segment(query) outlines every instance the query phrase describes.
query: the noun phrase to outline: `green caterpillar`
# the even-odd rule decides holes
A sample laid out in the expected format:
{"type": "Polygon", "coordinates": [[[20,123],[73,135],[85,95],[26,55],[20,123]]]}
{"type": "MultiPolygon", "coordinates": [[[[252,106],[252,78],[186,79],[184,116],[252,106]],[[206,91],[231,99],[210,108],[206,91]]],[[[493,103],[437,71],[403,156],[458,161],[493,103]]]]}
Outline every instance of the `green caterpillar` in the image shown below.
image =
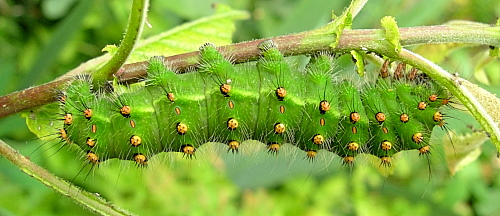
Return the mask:
{"type": "Polygon", "coordinates": [[[271,40],[259,44],[261,55],[254,68],[236,66],[222,56],[213,44],[206,44],[201,47],[198,67],[193,73],[177,74],[174,69],[168,68],[162,58],[154,57],[150,60],[147,77],[140,88],[117,85],[111,90],[93,90],[90,76],[79,76],[63,93],[61,107],[63,118],[59,134],[63,141],[77,146],[86,152],[88,161],[94,165],[106,160],[115,158],[134,161],[144,166],[153,155],[163,152],[182,152],[191,158],[198,147],[207,142],[220,142],[228,145],[228,151],[236,152],[243,141],[250,139],[258,140],[266,144],[270,153],[279,153],[281,144],[290,143],[305,151],[305,157],[312,161],[320,149],[333,152],[343,158],[344,164],[353,164],[357,154],[366,153],[379,157],[383,165],[391,166],[391,156],[402,151],[416,149],[422,154],[430,153],[429,140],[433,127],[445,125],[440,109],[449,98],[449,93],[431,80],[413,70],[404,75],[405,66],[398,66],[392,77],[387,75],[387,63],[376,80],[370,81],[341,80],[334,77],[334,57],[327,53],[320,53],[312,56],[304,70],[291,65],[271,40]]]}

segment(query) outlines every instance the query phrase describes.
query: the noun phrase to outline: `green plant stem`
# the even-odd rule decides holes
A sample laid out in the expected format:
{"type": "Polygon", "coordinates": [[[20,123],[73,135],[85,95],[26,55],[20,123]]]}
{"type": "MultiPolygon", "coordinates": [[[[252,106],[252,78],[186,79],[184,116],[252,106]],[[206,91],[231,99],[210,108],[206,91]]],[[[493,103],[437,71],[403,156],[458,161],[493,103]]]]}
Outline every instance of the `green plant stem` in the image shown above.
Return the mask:
{"type": "Polygon", "coordinates": [[[104,215],[133,215],[118,207],[117,207],[107,201],[101,197],[97,196],[96,194],[85,191],[62,179],[50,173],[46,170],[38,166],[29,160],[24,156],[1,140],[0,141],[0,154],[10,161],[25,173],[41,182],[61,194],[70,198],[76,202],[97,213],[104,215]]]}
{"type": "Polygon", "coordinates": [[[93,73],[93,82],[94,86],[100,87],[101,86],[112,77],[112,75],[118,72],[121,67],[125,62],[132,51],[135,45],[140,38],[143,28],[147,18],[147,13],[149,2],[149,0],[134,0],[132,4],[132,8],[129,19],[127,28],[123,39],[116,53],[112,57],[108,62],[104,65],[98,69],[93,73]]]}

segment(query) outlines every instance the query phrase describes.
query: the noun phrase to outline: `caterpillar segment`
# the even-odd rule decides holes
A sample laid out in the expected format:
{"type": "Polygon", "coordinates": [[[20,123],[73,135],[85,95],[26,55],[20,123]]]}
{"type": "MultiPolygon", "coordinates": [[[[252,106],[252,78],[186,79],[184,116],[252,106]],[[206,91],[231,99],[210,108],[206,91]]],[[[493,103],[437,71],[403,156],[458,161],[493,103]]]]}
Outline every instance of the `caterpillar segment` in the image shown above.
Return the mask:
{"type": "Polygon", "coordinates": [[[148,84],[145,88],[153,95],[157,94],[163,96],[153,100],[153,106],[156,113],[156,121],[158,122],[159,134],[159,143],[161,143],[162,151],[170,152],[171,151],[183,153],[187,158],[192,158],[199,146],[208,141],[208,137],[207,105],[205,93],[205,80],[201,78],[200,73],[192,73],[178,74],[173,70],[165,67],[165,63],[159,58],[153,58],[150,62],[150,70],[148,70],[148,84]],[[169,95],[174,95],[174,99],[169,95]]]}
{"type": "Polygon", "coordinates": [[[299,128],[302,117],[302,109],[304,105],[302,91],[303,88],[304,74],[292,69],[276,45],[271,41],[263,41],[258,47],[261,51],[261,57],[257,62],[256,66],[260,77],[260,93],[257,126],[255,135],[255,139],[260,140],[268,144],[269,151],[276,154],[283,143],[295,143],[295,130],[299,128]]]}
{"type": "Polygon", "coordinates": [[[386,61],[383,71],[388,73],[367,84],[351,80],[337,80],[333,78],[334,58],[331,54],[323,53],[312,55],[304,70],[290,64],[272,41],[263,41],[258,47],[262,54],[256,64],[233,65],[228,58],[223,56],[213,44],[204,44],[199,51],[199,62],[195,70],[189,73],[179,74],[173,69],[167,67],[162,57],[151,57],[148,69],[148,76],[143,87],[117,86],[111,90],[94,92],[90,76],[79,76],[62,93],[60,122],[62,127],[58,134],[64,142],[76,145],[85,152],[87,161],[94,165],[113,158],[133,161],[139,166],[146,166],[151,157],[161,152],[179,152],[188,158],[193,158],[199,146],[207,142],[220,142],[227,145],[227,151],[237,153],[243,141],[253,139],[267,144],[267,150],[272,154],[278,154],[282,145],[289,142],[304,151],[304,158],[312,162],[320,150],[331,151],[342,158],[344,164],[352,165],[360,152],[378,156],[383,166],[391,166],[391,157],[398,152],[408,150],[418,150],[420,154],[430,154],[429,141],[433,126],[444,126],[446,116],[440,108],[446,105],[444,101],[450,98],[449,93],[420,73],[406,71],[406,65],[399,64],[394,72],[389,71],[390,61],[386,61]]]}
{"type": "Polygon", "coordinates": [[[234,153],[238,152],[239,144],[243,141],[251,138],[250,136],[252,128],[256,123],[257,112],[253,108],[258,100],[258,83],[252,81],[257,80],[259,75],[234,67],[230,61],[226,59],[218,52],[213,44],[204,44],[200,49],[200,60],[199,69],[203,77],[206,81],[206,89],[205,93],[209,120],[208,125],[212,135],[210,139],[219,142],[224,143],[228,145],[228,150],[234,153]]]}
{"type": "MultiPolygon", "coordinates": [[[[392,115],[396,114],[391,112],[385,105],[380,91],[384,89],[375,88],[371,88],[364,91],[362,97],[363,104],[370,122],[369,127],[371,134],[368,144],[368,149],[371,154],[381,158],[381,164],[385,166],[390,166],[390,157],[391,157],[400,150],[399,144],[394,127],[392,115]]],[[[387,100],[388,98],[383,98],[387,100]]]]}
{"type": "Polygon", "coordinates": [[[412,96],[407,94],[410,92],[404,91],[400,91],[402,86],[410,86],[410,83],[406,82],[398,82],[391,84],[384,83],[379,85],[381,90],[380,93],[381,98],[384,98],[384,104],[391,114],[388,119],[392,124],[397,136],[398,143],[394,144],[400,151],[407,150],[419,149],[427,145],[430,138],[430,132],[427,126],[426,126],[415,117],[415,111],[419,108],[415,108],[415,100],[412,96]],[[404,99],[412,101],[413,106],[406,106],[407,103],[404,102],[404,99]]]}
{"type": "Polygon", "coordinates": [[[442,124],[444,120],[441,113],[438,108],[429,105],[429,95],[434,94],[425,88],[429,88],[424,85],[401,84],[396,87],[396,89],[398,96],[406,106],[410,107],[410,109],[413,113],[415,118],[422,122],[430,131],[434,126],[442,124]],[[440,114],[441,118],[435,118],[440,114]]]}
{"type": "Polygon", "coordinates": [[[109,118],[115,128],[114,131],[119,131],[119,135],[113,137],[115,145],[109,145],[110,150],[109,152],[118,157],[127,158],[127,160],[132,160],[144,165],[144,163],[138,161],[134,155],[140,154],[145,157],[153,154],[156,152],[161,152],[163,149],[161,145],[157,145],[160,141],[158,130],[152,130],[149,128],[159,128],[154,109],[152,109],[153,99],[150,93],[145,89],[140,89],[135,92],[122,93],[113,97],[110,105],[112,113],[109,118]]]}
{"type": "MultiPolygon", "coordinates": [[[[430,154],[430,148],[429,144],[430,136],[433,127],[445,123],[443,118],[444,114],[439,110],[440,108],[438,100],[433,100],[433,98],[446,97],[450,97],[447,91],[439,87],[436,83],[431,80],[425,83],[417,82],[416,79],[403,79],[399,82],[389,83],[379,83],[381,90],[381,97],[386,99],[384,103],[391,113],[396,113],[390,118],[393,123],[400,145],[401,150],[410,150],[414,149],[419,151],[419,154],[430,154]]],[[[412,69],[409,73],[403,75],[407,77],[413,73],[417,75],[416,70],[412,69]]]]}
{"type": "Polygon", "coordinates": [[[302,129],[297,131],[295,138],[297,141],[297,146],[306,152],[306,157],[311,160],[315,157],[320,149],[324,149],[328,150],[335,141],[335,136],[337,132],[340,115],[339,110],[339,100],[335,89],[336,87],[332,81],[333,56],[320,53],[311,57],[310,61],[306,66],[306,78],[304,99],[305,103],[302,109],[302,119],[300,127],[302,129]]]}
{"type": "Polygon", "coordinates": [[[369,138],[368,129],[369,125],[369,121],[362,103],[360,92],[351,81],[345,80],[340,83],[338,88],[342,91],[338,100],[342,102],[342,106],[340,109],[340,121],[339,126],[341,130],[337,135],[336,141],[338,141],[337,145],[332,145],[331,151],[344,158],[344,164],[352,164],[356,155],[364,150],[369,138]]]}

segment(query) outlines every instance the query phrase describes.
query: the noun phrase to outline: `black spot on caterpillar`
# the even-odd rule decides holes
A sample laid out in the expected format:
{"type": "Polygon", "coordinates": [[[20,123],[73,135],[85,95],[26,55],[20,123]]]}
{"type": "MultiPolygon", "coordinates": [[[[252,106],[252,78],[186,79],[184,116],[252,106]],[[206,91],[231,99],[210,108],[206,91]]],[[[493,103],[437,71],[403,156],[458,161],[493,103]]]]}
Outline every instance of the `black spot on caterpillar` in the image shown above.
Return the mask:
{"type": "Polygon", "coordinates": [[[380,165],[390,166],[392,156],[400,151],[415,150],[424,155],[431,153],[429,141],[434,126],[444,127],[445,119],[441,109],[450,98],[449,93],[427,77],[413,69],[406,74],[406,65],[399,66],[391,77],[387,72],[387,68],[382,68],[379,77],[373,80],[339,79],[333,75],[334,57],[325,53],[312,55],[308,64],[302,69],[290,65],[272,41],[266,41],[258,45],[262,55],[254,67],[254,71],[243,70],[222,56],[213,44],[205,44],[200,48],[199,63],[195,72],[178,74],[159,58],[153,57],[149,62],[148,76],[138,89],[120,85],[112,90],[93,91],[90,75],[77,77],[63,92],[61,102],[62,118],[59,135],[63,142],[77,146],[87,154],[86,158],[93,166],[109,159],[133,160],[140,165],[146,165],[151,157],[162,152],[181,152],[190,158],[195,156],[197,148],[208,142],[226,143],[228,151],[237,153],[243,141],[251,139],[265,143],[270,154],[279,154],[281,145],[288,142],[304,151],[304,157],[312,161],[320,150],[330,151],[343,158],[343,163],[352,165],[360,152],[380,157],[380,165]]]}

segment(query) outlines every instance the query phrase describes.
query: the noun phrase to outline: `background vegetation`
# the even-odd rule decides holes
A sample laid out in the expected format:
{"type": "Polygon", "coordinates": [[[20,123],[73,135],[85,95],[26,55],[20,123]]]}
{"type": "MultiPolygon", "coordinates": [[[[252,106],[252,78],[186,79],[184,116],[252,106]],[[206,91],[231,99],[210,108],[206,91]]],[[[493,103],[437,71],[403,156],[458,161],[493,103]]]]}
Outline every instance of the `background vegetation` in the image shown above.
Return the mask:
{"type": "MultiPolygon", "coordinates": [[[[244,156],[226,154],[225,147],[217,144],[211,145],[200,152],[195,160],[186,160],[179,154],[164,154],[154,158],[149,169],[138,169],[131,163],[114,161],[88,174],[88,167],[80,173],[82,162],[76,159],[77,152],[48,143],[37,149],[45,142],[39,140],[27,130],[25,120],[16,115],[0,120],[0,138],[54,173],[104,197],[136,214],[145,215],[159,214],[166,215],[232,215],[236,214],[253,215],[422,215],[495,215],[500,209],[497,203],[500,198],[499,164],[494,147],[488,142],[483,146],[479,159],[469,164],[454,176],[449,173],[445,148],[438,148],[429,161],[414,151],[401,154],[396,159],[393,169],[383,169],[371,158],[362,158],[356,169],[340,166],[340,158],[325,152],[320,153],[318,163],[311,164],[304,160],[302,155],[291,147],[278,157],[258,153],[264,147],[257,143],[248,143],[244,156]]],[[[67,0],[24,1],[0,0],[0,96],[52,80],[87,60],[102,54],[100,50],[107,44],[119,43],[126,24],[130,5],[128,1],[89,0],[85,1],[67,0]]],[[[242,0],[238,1],[217,1],[251,13],[252,19],[238,22],[234,42],[274,36],[317,28],[330,20],[332,9],[339,15],[349,1],[322,1],[292,0],[257,1],[242,0]]],[[[399,27],[441,24],[451,20],[459,19],[493,24],[500,15],[500,8],[495,0],[433,0],[409,1],[370,1],[354,20],[353,28],[378,28],[380,18],[387,15],[395,16],[399,27]]],[[[22,173],[15,167],[2,158],[0,164],[0,215],[48,215],[89,214],[85,210],[22,173]]],[[[432,59],[448,70],[475,81],[494,93],[500,93],[500,62],[485,57],[485,47],[471,47],[448,44],[414,47],[419,53],[432,59]]],[[[153,1],[150,10],[149,21],[154,28],[145,28],[144,37],[162,32],[183,23],[213,14],[212,2],[192,0],[153,1]]],[[[448,122],[455,134],[470,133],[474,127],[471,118],[458,110],[448,112],[454,118],[448,122]]],[[[346,64],[338,66],[352,71],[354,66],[346,64]]],[[[435,136],[436,142],[442,141],[442,132],[435,136]]]]}

